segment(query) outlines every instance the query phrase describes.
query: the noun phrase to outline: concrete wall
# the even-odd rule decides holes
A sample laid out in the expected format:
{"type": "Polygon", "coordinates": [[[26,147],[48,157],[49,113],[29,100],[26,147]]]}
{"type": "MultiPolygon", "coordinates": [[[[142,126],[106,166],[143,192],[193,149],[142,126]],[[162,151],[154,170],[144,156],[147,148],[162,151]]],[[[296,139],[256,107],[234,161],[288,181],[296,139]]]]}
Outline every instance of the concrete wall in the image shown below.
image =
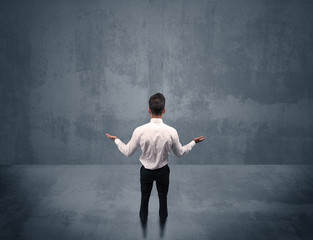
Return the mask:
{"type": "Polygon", "coordinates": [[[205,142],[196,146],[190,154],[181,159],[171,156],[171,164],[294,164],[313,163],[313,27],[313,2],[301,0],[285,1],[238,0],[178,1],[142,0],[42,1],[7,1],[0,2],[0,55],[1,71],[0,100],[1,164],[34,164],[38,163],[89,164],[138,163],[139,151],[129,159],[123,156],[104,134],[108,132],[128,142],[134,128],[149,121],[147,101],[152,93],[163,92],[167,100],[164,122],[176,128],[180,134],[181,141],[184,145],[200,134],[207,136],[205,142]]]}

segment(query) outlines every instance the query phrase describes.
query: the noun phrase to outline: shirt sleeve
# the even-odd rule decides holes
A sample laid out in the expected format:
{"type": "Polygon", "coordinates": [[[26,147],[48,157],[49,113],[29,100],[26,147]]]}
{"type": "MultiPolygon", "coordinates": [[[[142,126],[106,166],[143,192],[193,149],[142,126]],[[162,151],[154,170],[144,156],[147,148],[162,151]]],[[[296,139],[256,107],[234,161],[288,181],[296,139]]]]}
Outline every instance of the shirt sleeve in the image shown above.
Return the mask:
{"type": "Polygon", "coordinates": [[[114,141],[118,148],[125,156],[129,157],[133,155],[135,153],[139,146],[139,137],[137,129],[135,129],[133,133],[130,141],[126,144],[123,142],[118,138],[117,137],[114,141]]]}
{"type": "Polygon", "coordinates": [[[183,146],[181,145],[177,131],[175,130],[173,139],[172,148],[173,153],[178,157],[182,157],[183,156],[189,152],[191,151],[192,147],[196,144],[194,140],[193,140],[189,143],[183,146]]]}

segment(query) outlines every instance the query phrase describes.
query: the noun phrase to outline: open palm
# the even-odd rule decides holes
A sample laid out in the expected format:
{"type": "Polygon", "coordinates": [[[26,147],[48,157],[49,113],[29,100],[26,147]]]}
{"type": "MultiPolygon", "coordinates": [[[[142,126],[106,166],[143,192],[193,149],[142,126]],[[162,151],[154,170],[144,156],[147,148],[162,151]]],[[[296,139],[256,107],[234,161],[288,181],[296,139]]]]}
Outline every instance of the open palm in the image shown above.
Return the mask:
{"type": "Polygon", "coordinates": [[[194,141],[197,143],[201,142],[207,137],[199,136],[201,137],[194,138],[194,141]]]}
{"type": "Polygon", "coordinates": [[[115,136],[111,136],[110,134],[106,133],[106,136],[110,139],[114,141],[117,137],[115,136]]]}

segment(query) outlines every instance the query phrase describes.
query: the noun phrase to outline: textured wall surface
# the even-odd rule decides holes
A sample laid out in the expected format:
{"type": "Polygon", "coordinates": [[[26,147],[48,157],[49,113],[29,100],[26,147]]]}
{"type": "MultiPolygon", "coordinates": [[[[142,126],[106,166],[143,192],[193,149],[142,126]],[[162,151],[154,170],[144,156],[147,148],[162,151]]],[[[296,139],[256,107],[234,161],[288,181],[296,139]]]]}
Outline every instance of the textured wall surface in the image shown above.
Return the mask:
{"type": "Polygon", "coordinates": [[[200,134],[208,137],[204,142],[196,146],[188,155],[180,159],[171,155],[171,163],[218,164],[294,164],[313,163],[313,13],[313,2],[301,0],[272,1],[250,0],[167,1],[145,0],[39,1],[10,1],[0,1],[0,79],[0,134],[1,164],[27,163],[122,163],[138,163],[139,151],[129,159],[120,153],[113,142],[104,137],[106,132],[119,136],[125,143],[129,140],[134,128],[149,121],[147,101],[154,92],[163,92],[167,100],[164,122],[176,128],[184,145],[200,134]]]}

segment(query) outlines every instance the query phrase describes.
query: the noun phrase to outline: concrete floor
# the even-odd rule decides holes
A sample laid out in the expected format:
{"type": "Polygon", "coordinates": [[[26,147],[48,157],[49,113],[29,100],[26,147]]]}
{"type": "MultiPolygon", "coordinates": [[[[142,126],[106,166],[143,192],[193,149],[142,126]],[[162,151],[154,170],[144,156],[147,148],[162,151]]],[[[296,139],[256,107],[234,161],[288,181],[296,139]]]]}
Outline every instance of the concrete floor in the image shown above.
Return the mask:
{"type": "Polygon", "coordinates": [[[33,239],[45,240],[52,239],[84,239],[161,239],[244,239],[313,239],[313,166],[293,165],[276,166],[270,165],[263,166],[231,165],[224,166],[184,165],[170,165],[171,172],[168,199],[169,217],[164,229],[158,225],[158,201],[156,189],[154,185],[150,201],[148,222],[146,230],[141,226],[138,213],[140,204],[139,165],[15,165],[15,166],[0,166],[0,239],[33,239]]]}

